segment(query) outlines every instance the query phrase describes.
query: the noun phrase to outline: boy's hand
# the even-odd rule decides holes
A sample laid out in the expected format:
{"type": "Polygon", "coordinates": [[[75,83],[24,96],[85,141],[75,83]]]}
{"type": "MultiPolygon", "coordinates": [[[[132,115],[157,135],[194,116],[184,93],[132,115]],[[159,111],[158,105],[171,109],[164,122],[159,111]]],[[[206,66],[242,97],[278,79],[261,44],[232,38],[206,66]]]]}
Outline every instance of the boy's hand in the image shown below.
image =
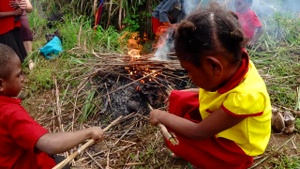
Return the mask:
{"type": "Polygon", "coordinates": [[[91,139],[94,139],[96,143],[97,142],[98,142],[102,140],[103,138],[103,134],[104,134],[102,129],[99,127],[92,127],[90,128],[91,132],[91,139]]]}

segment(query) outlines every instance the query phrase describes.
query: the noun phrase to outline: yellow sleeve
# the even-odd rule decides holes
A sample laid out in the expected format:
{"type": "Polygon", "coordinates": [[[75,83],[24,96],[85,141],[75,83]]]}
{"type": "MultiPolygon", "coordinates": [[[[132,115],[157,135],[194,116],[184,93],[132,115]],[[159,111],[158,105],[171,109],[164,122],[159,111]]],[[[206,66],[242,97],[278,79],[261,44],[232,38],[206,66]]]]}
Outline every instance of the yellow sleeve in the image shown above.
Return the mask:
{"type": "Polygon", "coordinates": [[[265,108],[265,104],[266,98],[262,94],[253,92],[255,93],[230,93],[227,97],[223,103],[222,108],[224,111],[234,116],[246,116],[244,117],[250,116],[254,116],[261,115],[263,112],[265,108]]]}

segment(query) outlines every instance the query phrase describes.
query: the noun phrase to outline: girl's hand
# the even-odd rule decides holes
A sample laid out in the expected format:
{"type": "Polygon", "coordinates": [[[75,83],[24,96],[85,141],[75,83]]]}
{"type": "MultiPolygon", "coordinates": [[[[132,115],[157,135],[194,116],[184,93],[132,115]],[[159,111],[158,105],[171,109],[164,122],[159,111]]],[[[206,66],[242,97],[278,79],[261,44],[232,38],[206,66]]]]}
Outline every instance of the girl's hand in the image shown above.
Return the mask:
{"type": "Polygon", "coordinates": [[[19,8],[18,2],[16,0],[13,0],[9,1],[9,3],[10,7],[15,8],[13,9],[19,8]]]}
{"type": "Polygon", "coordinates": [[[20,8],[24,10],[27,9],[27,4],[25,0],[21,0],[18,5],[20,8]]]}
{"type": "Polygon", "coordinates": [[[160,118],[162,114],[163,116],[163,113],[168,113],[157,109],[155,109],[151,111],[150,114],[150,119],[149,120],[152,125],[158,125],[156,124],[160,123],[160,118]]]}
{"type": "Polygon", "coordinates": [[[15,10],[14,13],[15,16],[21,15],[23,12],[23,10],[19,8],[15,10]]]}

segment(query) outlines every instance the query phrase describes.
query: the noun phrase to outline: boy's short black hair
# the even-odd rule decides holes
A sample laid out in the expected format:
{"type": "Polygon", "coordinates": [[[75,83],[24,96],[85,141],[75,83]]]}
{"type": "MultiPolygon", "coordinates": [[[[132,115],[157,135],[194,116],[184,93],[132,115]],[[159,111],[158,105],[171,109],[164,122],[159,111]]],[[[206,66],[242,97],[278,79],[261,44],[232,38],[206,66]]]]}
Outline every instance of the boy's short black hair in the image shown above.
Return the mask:
{"type": "Polygon", "coordinates": [[[9,77],[11,73],[11,66],[10,62],[13,57],[18,57],[14,50],[8,46],[4,44],[0,43],[0,78],[5,79],[9,77]]]}

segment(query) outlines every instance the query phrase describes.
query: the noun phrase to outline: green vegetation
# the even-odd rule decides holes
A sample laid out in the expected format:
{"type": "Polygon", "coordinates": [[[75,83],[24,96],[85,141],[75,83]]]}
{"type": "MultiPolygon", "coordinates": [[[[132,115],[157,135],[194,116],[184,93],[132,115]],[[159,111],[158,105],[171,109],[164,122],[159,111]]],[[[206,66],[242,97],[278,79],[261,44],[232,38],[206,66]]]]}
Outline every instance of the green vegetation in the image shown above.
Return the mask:
{"type": "MultiPolygon", "coordinates": [[[[149,15],[155,1],[123,1],[120,5],[116,0],[112,1],[112,10],[103,14],[103,24],[95,30],[92,29],[93,18],[82,14],[91,13],[92,1],[49,1],[43,0],[41,1],[34,1],[39,8],[29,15],[30,24],[34,34],[33,52],[28,58],[33,59],[36,65],[32,71],[28,70],[27,60],[23,66],[27,79],[25,92],[29,95],[23,104],[41,123],[52,131],[58,131],[58,118],[64,117],[63,124],[65,131],[88,126],[101,124],[105,127],[114,117],[104,108],[105,103],[109,106],[110,101],[102,102],[104,97],[95,82],[102,80],[93,78],[98,66],[95,58],[106,56],[101,54],[115,54],[122,55],[127,52],[127,40],[131,33],[140,33],[149,32],[149,20],[145,20],[149,15]],[[39,49],[46,43],[45,34],[53,32],[59,30],[63,38],[63,46],[64,50],[58,57],[51,60],[47,60],[39,54],[39,49]],[[64,22],[58,23],[51,29],[47,27],[46,15],[62,7],[69,13],[64,16],[64,22]],[[120,29],[118,25],[118,17],[120,7],[125,10],[126,16],[121,16],[124,29],[120,29]],[[142,4],[148,4],[149,10],[141,12],[142,4]],[[110,17],[111,26],[106,26],[110,17]],[[76,6],[77,11],[73,10],[72,6],[76,6]],[[51,116],[44,119],[45,114],[51,116]],[[62,116],[58,115],[61,109],[62,116]],[[55,95],[56,90],[59,95],[55,95]]],[[[291,110],[299,110],[299,99],[300,67],[299,63],[300,47],[300,20],[277,14],[273,18],[265,19],[266,31],[257,44],[249,52],[252,60],[265,80],[271,97],[273,107],[284,108],[291,110]]],[[[168,155],[158,130],[148,125],[147,117],[142,116],[133,123],[117,129],[125,133],[131,133],[130,139],[121,141],[113,137],[111,143],[115,149],[109,147],[109,153],[118,152],[119,156],[110,155],[110,158],[120,159],[123,164],[110,164],[115,166],[131,164],[136,168],[150,168],[154,166],[161,168],[182,168],[186,167],[186,162],[175,162],[168,155]],[[121,150],[115,150],[119,146],[121,150]],[[134,166],[132,161],[137,162],[134,166]],[[123,144],[126,149],[122,149],[123,144]]],[[[268,159],[260,164],[261,168],[291,169],[299,168],[300,164],[299,158],[293,153],[285,153],[285,149],[292,149],[290,143],[281,147],[282,142],[277,142],[278,150],[275,145],[269,147],[264,155],[268,159]]],[[[296,128],[298,133],[300,128],[300,121],[296,114],[296,128]]],[[[152,41],[145,41],[143,48],[150,48],[152,41]]],[[[254,162],[260,163],[260,158],[254,162]]],[[[294,137],[297,142],[299,136],[294,137]]],[[[296,143],[296,148],[300,146],[296,143]]]]}
{"type": "Polygon", "coordinates": [[[272,167],[272,169],[293,169],[300,168],[300,158],[296,156],[292,157],[282,154],[276,159],[274,159],[271,161],[272,167]]]}

